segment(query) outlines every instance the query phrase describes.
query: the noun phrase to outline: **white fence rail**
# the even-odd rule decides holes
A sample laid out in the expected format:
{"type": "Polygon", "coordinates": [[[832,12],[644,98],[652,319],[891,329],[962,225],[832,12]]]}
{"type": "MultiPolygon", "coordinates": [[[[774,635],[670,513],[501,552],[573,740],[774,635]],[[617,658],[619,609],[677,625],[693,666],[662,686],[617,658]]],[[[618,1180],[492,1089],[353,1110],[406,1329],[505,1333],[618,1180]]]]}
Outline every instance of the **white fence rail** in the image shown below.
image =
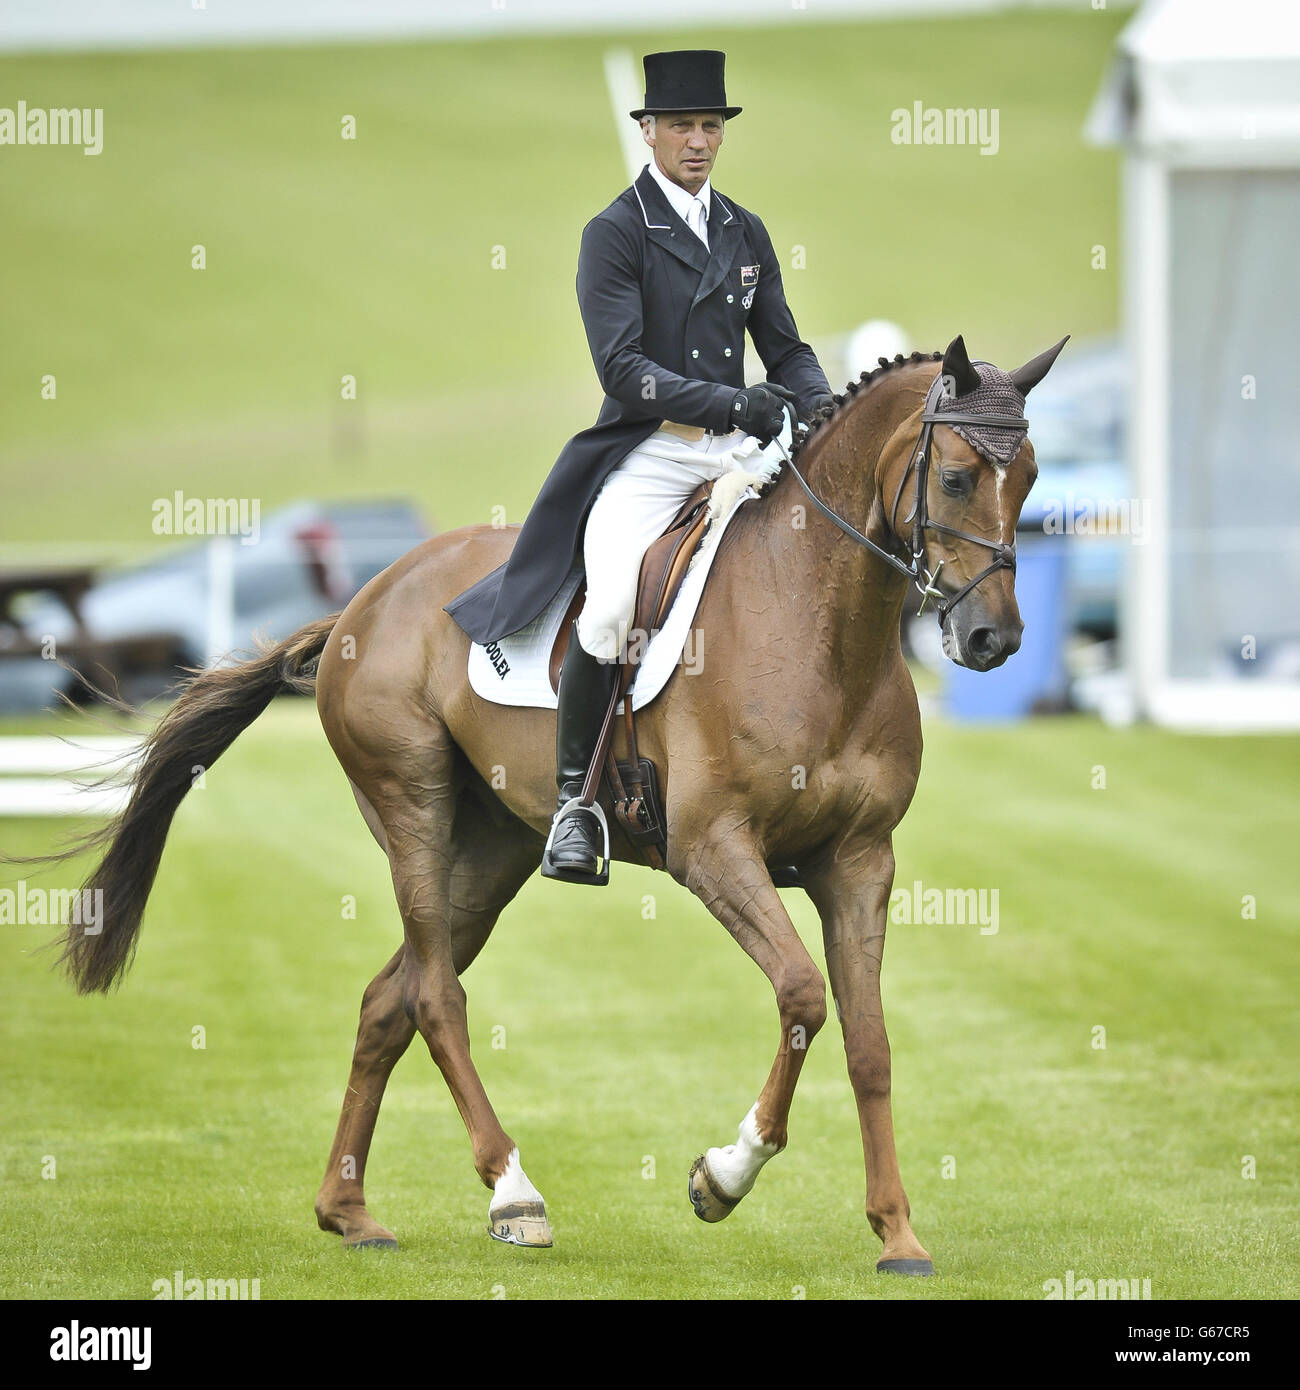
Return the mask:
{"type": "MultiPolygon", "coordinates": [[[[869,19],[895,20],[1003,10],[1014,7],[1077,8],[1081,0],[658,0],[652,11],[641,5],[614,5],[608,0],[413,0],[317,0],[310,5],[279,0],[213,0],[212,4],[168,0],[61,0],[57,3],[11,3],[0,7],[0,51],[117,49],[432,38],[495,37],[653,29],[666,34],[679,25],[717,29],[869,19]]],[[[1111,5],[1128,7],[1134,0],[1109,0],[1111,5]]]]}
{"type": "Polygon", "coordinates": [[[128,780],[140,756],[141,739],[127,736],[89,736],[73,739],[44,736],[0,736],[0,816],[96,816],[117,814],[125,805],[129,795],[128,780]]]}

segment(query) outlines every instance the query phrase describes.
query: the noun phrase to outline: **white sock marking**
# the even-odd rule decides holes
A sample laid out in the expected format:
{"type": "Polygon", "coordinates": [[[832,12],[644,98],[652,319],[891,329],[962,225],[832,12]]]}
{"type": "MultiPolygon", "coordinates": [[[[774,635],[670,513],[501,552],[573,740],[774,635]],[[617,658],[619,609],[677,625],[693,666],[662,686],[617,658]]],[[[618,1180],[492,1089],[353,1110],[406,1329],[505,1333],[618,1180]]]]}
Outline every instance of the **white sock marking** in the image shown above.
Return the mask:
{"type": "Polygon", "coordinates": [[[751,1190],[763,1165],[781,1151],[777,1145],[763,1143],[760,1139],[756,1122],[757,1102],[740,1124],[737,1143],[720,1148],[710,1148],[705,1156],[714,1181],[731,1197],[741,1198],[751,1190]]]}
{"type": "Polygon", "coordinates": [[[527,1177],[522,1168],[519,1157],[519,1152],[516,1147],[510,1153],[505,1171],[496,1183],[490,1209],[494,1210],[509,1204],[533,1201],[541,1203],[544,1199],[527,1177]]]}

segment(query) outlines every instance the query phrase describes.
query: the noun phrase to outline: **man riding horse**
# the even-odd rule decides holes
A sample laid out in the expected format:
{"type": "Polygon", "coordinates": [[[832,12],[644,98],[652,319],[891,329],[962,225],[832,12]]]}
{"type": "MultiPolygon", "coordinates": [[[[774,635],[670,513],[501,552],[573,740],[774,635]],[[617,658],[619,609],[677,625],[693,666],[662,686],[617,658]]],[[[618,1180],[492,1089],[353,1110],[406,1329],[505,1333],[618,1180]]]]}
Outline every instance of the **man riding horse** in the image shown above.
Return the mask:
{"type": "MultiPolygon", "coordinates": [[[[646,104],[632,113],[654,155],[637,180],[584,228],[577,275],[578,298],[589,345],[605,397],[596,424],[573,438],[558,458],[527,517],[509,560],[445,606],[472,641],[486,645],[534,621],[564,584],[581,550],[588,592],[567,646],[559,682],[556,748],[558,811],[579,794],[596,746],[601,717],[610,701],[633,612],[641,558],[697,486],[729,470],[735,448],[747,434],[766,445],[783,430],[787,401],[804,420],[834,396],[811,348],[800,339],[783,291],[781,272],[769,235],[757,216],[711,189],[710,175],[727,121],[742,109],[726,105],[723,52],[692,49],[645,56],[646,104]],[[745,388],[743,367],[746,328],[765,366],[767,382],[745,388]]],[[[591,882],[600,862],[599,825],[594,815],[575,806],[554,829],[550,855],[553,876],[591,882]]]]}

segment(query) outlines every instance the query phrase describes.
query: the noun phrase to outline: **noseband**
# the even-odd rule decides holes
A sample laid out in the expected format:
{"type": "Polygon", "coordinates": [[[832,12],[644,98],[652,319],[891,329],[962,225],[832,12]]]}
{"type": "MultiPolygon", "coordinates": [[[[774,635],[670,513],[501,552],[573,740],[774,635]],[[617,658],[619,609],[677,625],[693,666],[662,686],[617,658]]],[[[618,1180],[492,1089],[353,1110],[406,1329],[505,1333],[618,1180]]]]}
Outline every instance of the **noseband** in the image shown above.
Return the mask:
{"type": "Polygon", "coordinates": [[[844,532],[914,584],[922,598],[918,616],[932,600],[941,626],[956,604],[992,573],[1004,568],[1016,571],[1016,545],[990,541],[929,518],[927,498],[933,428],[937,424],[972,424],[1025,431],[1029,426],[1026,417],[987,413],[947,411],[940,414],[935,410],[944,392],[942,373],[938,374],[928,390],[921,416],[922,432],[897,489],[890,512],[889,529],[894,531],[894,523],[901,495],[909,477],[916,473],[915,504],[903,523],[912,522],[911,563],[906,563],[869,539],[818,498],[791,458],[780,444],[785,461],[815,506],[844,532]],[[954,595],[946,596],[936,585],[944,560],[931,572],[926,564],[924,532],[928,530],[946,534],[994,551],[994,559],[954,595]]]}

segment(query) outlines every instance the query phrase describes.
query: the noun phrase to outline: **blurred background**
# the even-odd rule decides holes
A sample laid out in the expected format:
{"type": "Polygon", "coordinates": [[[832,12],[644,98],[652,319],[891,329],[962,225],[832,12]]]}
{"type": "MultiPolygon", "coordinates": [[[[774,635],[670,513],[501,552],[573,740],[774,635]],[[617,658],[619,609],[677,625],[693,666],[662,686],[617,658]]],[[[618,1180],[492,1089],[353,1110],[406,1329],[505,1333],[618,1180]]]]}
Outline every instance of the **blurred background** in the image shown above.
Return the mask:
{"type": "MultiPolygon", "coordinates": [[[[1149,1228],[1151,1191],[1212,1227],[1220,1165],[1281,1140],[1276,1071],[1234,1083],[1240,1132],[1216,1149],[1194,1098],[1202,1065],[1231,1066],[1202,1024],[1232,1020],[1234,1058],[1294,1056],[1295,885],[1282,871],[1294,843],[1300,680],[1300,464],[1289,336],[1300,306],[1300,21],[1290,0],[1070,0],[1017,6],[993,0],[660,0],[652,7],[585,0],[457,0],[326,4],[6,1],[0,22],[0,848],[39,854],[71,820],[119,805],[120,791],[80,785],[86,761],[130,752],[183,669],[222,661],[330,611],[423,537],[475,522],[521,521],[565,440],[594,420],[600,399],[573,290],[580,231],[635,175],[641,54],[679,46],[726,49],[728,94],[745,112],[728,126],[713,182],[763,217],[782,261],[789,304],[837,390],[882,355],[940,348],[961,332],[972,355],[1010,368],[1073,335],[1027,409],[1041,471],[1018,536],[1025,646],[1002,670],[980,677],[942,662],[933,617],[905,615],[903,637],[924,703],[928,762],[916,806],[896,838],[900,881],[997,882],[1004,896],[1002,936],[901,946],[898,1046],[926,1052],[936,1092],[952,1089],[944,1060],[960,1050],[980,1077],[908,1132],[928,1155],[993,1121],[970,1111],[1005,1059],[978,1019],[1001,1019],[1054,1079],[1023,1077],[985,1140],[1060,1153],[1095,1082],[1059,1024],[1139,1017],[1145,1052],[1126,1061],[1134,1096],[1162,1090],[1185,1166],[1170,1169],[1165,1139],[1133,1160],[1132,1248],[1183,1293],[1216,1276],[1181,1260],[1177,1228],[1149,1228]],[[996,143],[901,141],[903,116],[965,110],[996,119],[996,143]],[[953,828],[953,808],[982,804],[993,767],[1001,795],[995,841],[953,828]],[[32,112],[86,112],[81,143],[35,143],[32,112]],[[98,706],[77,675],[145,706],[139,720],[98,706]],[[973,970],[986,994],[967,1016],[950,999],[973,970]],[[945,1056],[928,1057],[940,1013],[945,1056]]],[[[285,699],[251,731],[177,821],[134,982],[142,1019],[183,1024],[201,967],[208,1013],[230,1010],[231,1034],[277,1037],[282,1071],[319,1106],[302,1164],[322,1159],[356,994],[401,931],[386,880],[307,701],[285,699]],[[334,1041],[324,1056],[301,1042],[271,981],[310,978],[325,964],[334,1041]],[[337,900],[361,885],[364,911],[339,934],[337,900]]],[[[598,906],[580,890],[526,889],[552,987],[510,957],[477,972],[486,1023],[549,999],[619,995],[619,1011],[569,1025],[572,1047],[613,1020],[653,1017],[659,1046],[685,1035],[652,971],[640,989],[636,899],[657,885],[632,869],[598,906]],[[599,965],[588,955],[596,906],[628,915],[599,965]]],[[[11,1015],[50,1060],[46,1099],[6,1088],[13,1168],[90,1113],[122,1123],[156,1082],[119,1090],[129,1044],[69,1081],[52,1020],[97,1017],[100,1001],[71,1001],[32,955],[37,928],[9,931],[11,1015]]],[[[649,926],[704,962],[717,980],[745,969],[689,901],[649,926]]],[[[1244,1247],[1220,1250],[1219,1269],[1267,1289],[1273,1207],[1236,1213],[1244,1247]]],[[[236,1058],[226,1102],[207,1094],[212,1172],[238,1135],[236,1058]]],[[[973,1294],[1019,1295],[993,1247],[967,1251],[973,1294]]],[[[1109,1090],[1094,1142],[1131,1142],[1139,1114],[1109,1090]]],[[[939,1185],[955,1223],[1000,1199],[988,1186],[939,1185]]],[[[8,1270],[18,1291],[68,1290],[66,1272],[8,1270]]],[[[261,1198],[275,1201],[294,1154],[266,1155],[261,1198]]],[[[187,1056],[162,1087],[180,1114],[193,1083],[187,1056]]],[[[133,1297],[132,1273],[107,1260],[95,1288],[133,1297]]],[[[601,1070],[602,1117],[638,1087],[601,1070]]],[[[1085,1210],[1091,1157],[1057,1175],[1085,1210]]],[[[530,1096],[529,1063],[510,1056],[500,1086],[530,1096]]],[[[736,1054],[734,1017],[711,1075],[758,1057],[736,1054]]],[[[749,980],[755,1038],[767,1035],[769,1005],[749,980]]],[[[173,1117],[171,1136],[193,1160],[193,1126],[173,1117]]],[[[789,898],[807,940],[818,934],[805,901],[789,898]]],[[[440,1094],[435,1109],[450,1144],[458,1123],[440,1094]]]]}
{"type": "MultiPolygon", "coordinates": [[[[593,418],[599,399],[572,290],[579,232],[645,162],[627,103],[639,100],[639,54],[668,39],[616,28],[635,14],[584,1],[182,6],[140,0],[115,6],[10,4],[0,30],[10,108],[98,111],[100,149],[2,144],[4,196],[0,564],[0,712],[41,708],[79,684],[52,656],[137,700],[159,692],[181,666],[213,661],[341,603],[373,574],[430,532],[493,518],[520,521],[563,441],[593,418]],[[212,500],[258,508],[260,535],[213,536],[212,500]]],[[[726,30],[729,80],[747,97],[718,164],[718,184],[762,212],[786,261],[789,299],[836,387],[894,352],[937,348],[962,331],[973,353],[1012,367],[1068,331],[1071,345],[1033,400],[1031,425],[1042,473],[1021,523],[1027,639],[1018,660],[986,678],[944,664],[933,619],[905,620],[905,646],[955,718],[1002,718],[1074,708],[1202,727],[1292,727],[1300,717],[1300,629],[1288,595],[1300,580],[1297,453],[1285,415],[1284,336],[1300,294],[1290,249],[1300,228],[1300,40],[1291,6],[1176,0],[1146,6],[824,3],[748,5],[746,27],[726,30]],[[899,143],[898,114],[955,109],[994,117],[986,145],[899,143]]],[[[734,15],[732,9],[663,4],[664,21],[734,15]]]]}

